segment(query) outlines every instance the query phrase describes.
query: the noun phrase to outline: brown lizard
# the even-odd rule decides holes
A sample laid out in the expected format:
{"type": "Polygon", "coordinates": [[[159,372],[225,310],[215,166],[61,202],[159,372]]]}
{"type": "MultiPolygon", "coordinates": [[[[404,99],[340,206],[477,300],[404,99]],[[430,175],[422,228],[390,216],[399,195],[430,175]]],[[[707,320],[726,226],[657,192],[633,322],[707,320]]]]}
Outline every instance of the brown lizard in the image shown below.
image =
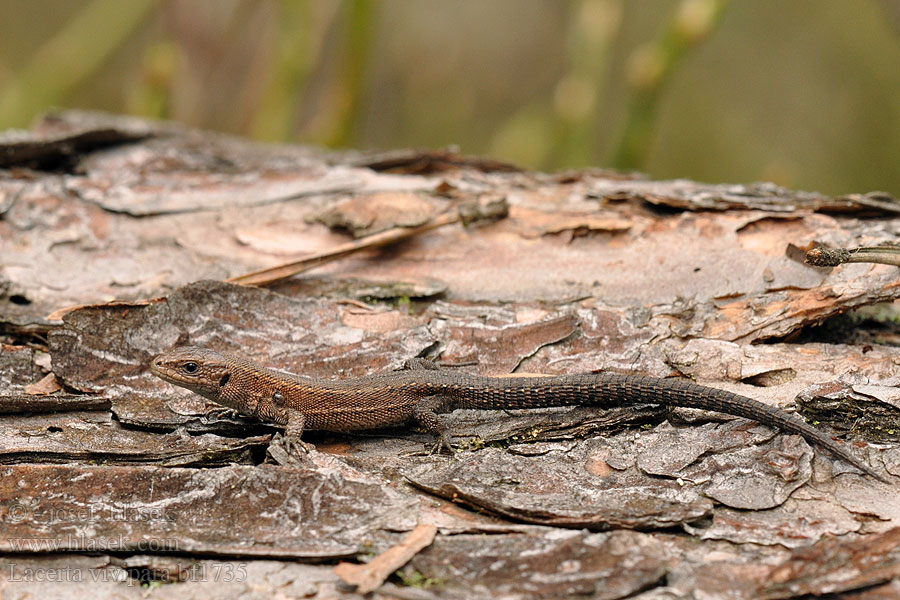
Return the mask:
{"type": "Polygon", "coordinates": [[[798,434],[864,472],[883,481],[888,481],[845,447],[796,416],[747,397],[697,384],[685,379],[604,373],[533,377],[483,377],[442,369],[431,362],[419,359],[412,369],[343,380],[312,379],[266,368],[241,357],[198,347],[180,347],[156,357],[151,361],[151,371],[158,377],[241,413],[285,428],[285,442],[292,447],[306,448],[299,438],[305,429],[336,431],[362,430],[398,425],[414,419],[437,436],[439,446],[452,451],[450,434],[438,413],[464,408],[493,410],[524,409],[578,405],[610,408],[624,405],[647,404],[705,409],[751,419],[787,432],[798,434]]]}

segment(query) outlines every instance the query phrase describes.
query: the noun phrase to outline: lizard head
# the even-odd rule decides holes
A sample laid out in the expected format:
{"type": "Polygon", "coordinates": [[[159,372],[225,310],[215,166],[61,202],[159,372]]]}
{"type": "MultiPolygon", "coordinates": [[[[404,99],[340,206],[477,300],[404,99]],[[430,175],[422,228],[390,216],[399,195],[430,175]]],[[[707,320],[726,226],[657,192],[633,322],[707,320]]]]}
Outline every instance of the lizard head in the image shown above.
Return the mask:
{"type": "Polygon", "coordinates": [[[152,359],[150,369],[153,374],[168,382],[188,389],[209,399],[217,401],[222,390],[231,378],[231,372],[230,361],[223,355],[215,351],[203,348],[186,346],[171,350],[152,359]]]}

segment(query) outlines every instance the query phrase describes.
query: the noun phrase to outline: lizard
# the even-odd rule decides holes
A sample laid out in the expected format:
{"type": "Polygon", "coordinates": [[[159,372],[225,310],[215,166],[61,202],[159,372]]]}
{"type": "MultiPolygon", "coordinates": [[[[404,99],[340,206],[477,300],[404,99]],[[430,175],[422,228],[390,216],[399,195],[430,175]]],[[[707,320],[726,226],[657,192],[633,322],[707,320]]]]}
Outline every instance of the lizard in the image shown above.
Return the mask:
{"type": "Polygon", "coordinates": [[[243,357],[198,347],[180,346],[151,359],[150,370],[155,376],[243,414],[284,428],[284,443],[291,448],[307,449],[300,437],[306,429],[342,432],[387,427],[415,421],[437,437],[436,449],[452,450],[452,437],[439,414],[457,409],[504,410],[570,406],[616,407],[625,405],[646,404],[705,409],[749,419],[800,436],[869,475],[885,482],[889,481],[839,443],[795,415],[753,399],[716,388],[704,386],[684,378],[665,378],[607,372],[551,376],[484,377],[453,371],[421,358],[413,360],[409,369],[338,380],[308,378],[264,367],[243,357]]]}

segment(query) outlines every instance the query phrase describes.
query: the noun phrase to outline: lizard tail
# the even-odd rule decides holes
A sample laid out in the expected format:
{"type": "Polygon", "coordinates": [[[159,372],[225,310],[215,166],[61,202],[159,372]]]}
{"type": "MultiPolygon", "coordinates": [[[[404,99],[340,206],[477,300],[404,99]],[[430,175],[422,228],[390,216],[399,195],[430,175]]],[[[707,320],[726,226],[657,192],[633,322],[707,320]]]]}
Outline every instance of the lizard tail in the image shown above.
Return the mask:
{"type": "Polygon", "coordinates": [[[462,390],[464,397],[457,405],[461,408],[496,409],[519,409],[573,405],[610,407],[639,404],[658,404],[666,406],[705,409],[754,420],[790,433],[798,434],[811,443],[819,446],[858,469],[884,482],[889,482],[845,446],[793,414],[750,398],[722,390],[700,385],[686,379],[660,378],[609,373],[598,373],[555,377],[501,378],[484,378],[467,390],[462,390]]]}

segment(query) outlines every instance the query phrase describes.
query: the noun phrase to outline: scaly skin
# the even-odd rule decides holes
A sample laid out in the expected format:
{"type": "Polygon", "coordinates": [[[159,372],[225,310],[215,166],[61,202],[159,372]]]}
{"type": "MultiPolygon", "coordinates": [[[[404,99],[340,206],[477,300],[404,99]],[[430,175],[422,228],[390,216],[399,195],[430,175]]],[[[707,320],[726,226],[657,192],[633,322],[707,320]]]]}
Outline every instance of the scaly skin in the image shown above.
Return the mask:
{"type": "Polygon", "coordinates": [[[537,377],[480,377],[439,368],[426,361],[420,361],[418,369],[340,380],[311,379],[265,368],[241,357],[196,347],[181,347],[156,357],[151,364],[151,371],[159,377],[243,414],[285,427],[285,435],[292,445],[303,445],[298,441],[304,430],[350,431],[398,425],[414,419],[437,435],[442,446],[450,449],[450,435],[437,413],[459,409],[524,409],[578,405],[610,408],[625,405],[648,404],[705,409],[754,420],[786,432],[798,434],[864,472],[883,481],[888,481],[842,445],[796,416],[752,399],[725,391],[699,385],[687,380],[606,373],[537,377]]]}

